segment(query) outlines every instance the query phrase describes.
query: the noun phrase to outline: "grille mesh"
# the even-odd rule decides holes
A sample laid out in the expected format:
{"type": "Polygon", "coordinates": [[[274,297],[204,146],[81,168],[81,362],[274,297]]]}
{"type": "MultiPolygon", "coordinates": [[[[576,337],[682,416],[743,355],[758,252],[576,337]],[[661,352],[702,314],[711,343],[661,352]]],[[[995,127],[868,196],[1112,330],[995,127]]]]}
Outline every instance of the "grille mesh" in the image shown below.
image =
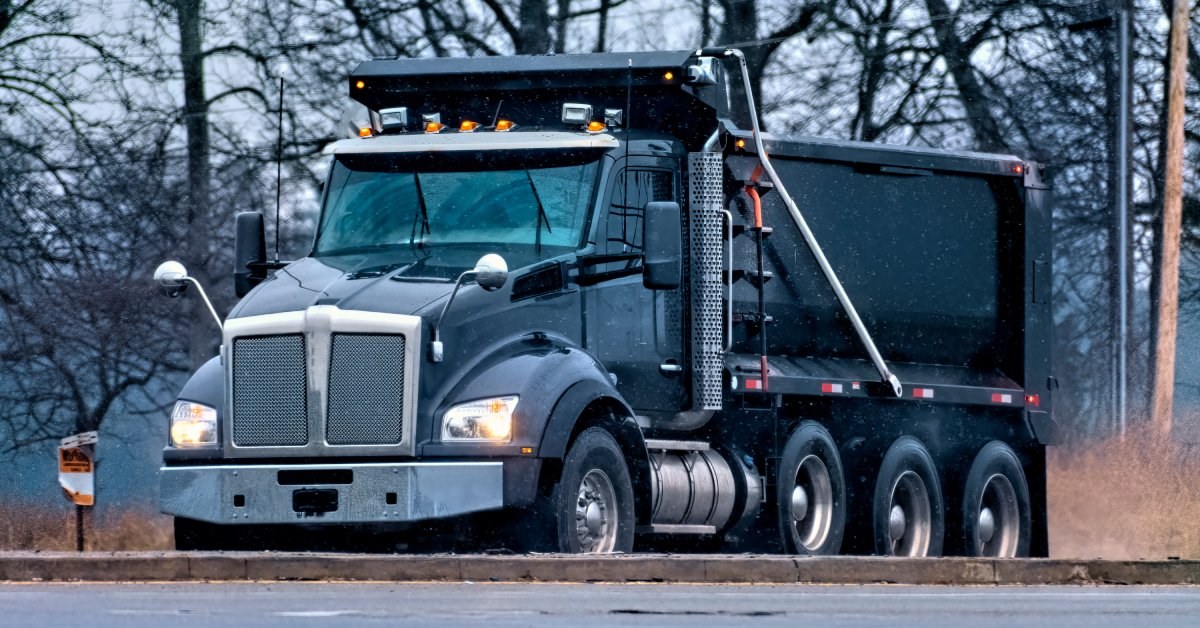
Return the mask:
{"type": "Polygon", "coordinates": [[[722,240],[723,163],[721,153],[689,153],[690,254],[691,264],[691,292],[693,316],[692,334],[693,378],[693,398],[698,408],[718,410],[722,408],[723,333],[723,253],[722,240]]]}
{"type": "Polygon", "coordinates": [[[396,444],[402,441],[402,419],[404,410],[405,354],[405,337],[400,335],[354,334],[334,334],[332,340],[326,430],[326,442],[336,445],[367,444],[396,444]]]}
{"type": "Polygon", "coordinates": [[[308,444],[308,433],[305,341],[301,334],[238,338],[234,343],[233,368],[233,441],[237,446],[294,446],[308,444]]]}

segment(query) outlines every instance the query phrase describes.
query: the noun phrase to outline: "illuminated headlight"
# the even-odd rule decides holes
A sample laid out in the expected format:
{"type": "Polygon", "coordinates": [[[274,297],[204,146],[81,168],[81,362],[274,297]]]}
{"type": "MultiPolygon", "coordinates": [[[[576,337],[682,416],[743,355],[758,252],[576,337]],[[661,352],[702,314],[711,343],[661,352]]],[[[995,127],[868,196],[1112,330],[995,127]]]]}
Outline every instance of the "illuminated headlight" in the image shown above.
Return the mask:
{"type": "Polygon", "coordinates": [[[506,442],[510,441],[512,430],[512,418],[519,398],[516,396],[478,400],[454,406],[446,411],[442,419],[442,441],[475,441],[506,442]]]}
{"type": "Polygon", "coordinates": [[[217,413],[215,409],[200,404],[184,401],[177,401],[172,412],[170,430],[171,444],[176,447],[184,448],[214,446],[217,441],[217,413]]]}

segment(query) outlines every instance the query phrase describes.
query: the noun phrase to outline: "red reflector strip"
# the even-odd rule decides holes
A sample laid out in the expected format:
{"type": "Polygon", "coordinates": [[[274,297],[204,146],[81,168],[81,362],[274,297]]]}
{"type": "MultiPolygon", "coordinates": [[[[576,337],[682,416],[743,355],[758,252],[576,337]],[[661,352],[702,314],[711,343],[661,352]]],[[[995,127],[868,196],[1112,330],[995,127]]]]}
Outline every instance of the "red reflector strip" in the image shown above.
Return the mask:
{"type": "Polygon", "coordinates": [[[934,398],[934,390],[927,388],[913,388],[913,397],[915,398],[930,399],[934,398]]]}
{"type": "Polygon", "coordinates": [[[752,390],[763,390],[763,385],[762,380],[758,379],[746,379],[745,384],[745,388],[752,390]]]}
{"type": "Polygon", "coordinates": [[[821,388],[821,393],[843,393],[843,385],[839,383],[822,383],[821,388]]]}
{"type": "Polygon", "coordinates": [[[1013,398],[1011,394],[1007,394],[993,393],[991,396],[991,401],[994,403],[999,403],[1010,404],[1013,402],[1013,398]]]}

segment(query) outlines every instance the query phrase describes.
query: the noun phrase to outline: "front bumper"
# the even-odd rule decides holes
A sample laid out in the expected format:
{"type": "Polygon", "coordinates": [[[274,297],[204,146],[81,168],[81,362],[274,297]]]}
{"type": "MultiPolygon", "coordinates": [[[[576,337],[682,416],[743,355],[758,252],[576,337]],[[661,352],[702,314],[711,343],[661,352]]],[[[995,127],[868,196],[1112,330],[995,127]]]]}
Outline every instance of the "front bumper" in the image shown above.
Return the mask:
{"type": "Polygon", "coordinates": [[[213,523],[232,524],[293,523],[354,523],[405,522],[450,517],[478,511],[498,509],[504,506],[504,464],[500,462],[420,462],[317,465],[263,465],[167,466],[160,469],[160,505],[164,513],[213,523]],[[326,512],[297,511],[297,490],[332,497],[337,506],[326,512]]]}

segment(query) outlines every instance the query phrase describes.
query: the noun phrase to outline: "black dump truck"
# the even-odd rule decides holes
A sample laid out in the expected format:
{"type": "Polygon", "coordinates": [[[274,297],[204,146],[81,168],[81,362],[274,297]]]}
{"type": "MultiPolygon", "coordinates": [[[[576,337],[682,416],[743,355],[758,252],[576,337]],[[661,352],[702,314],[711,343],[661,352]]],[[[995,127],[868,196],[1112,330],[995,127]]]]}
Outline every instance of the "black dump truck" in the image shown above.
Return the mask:
{"type": "MultiPolygon", "coordinates": [[[[470,521],[468,528],[497,533],[509,529],[524,549],[583,553],[628,552],[644,541],[694,541],[697,547],[766,547],[799,554],[1046,556],[1045,448],[1057,439],[1051,412],[1051,214],[1041,166],[1015,157],[772,135],[760,131],[741,55],[734,49],[671,52],[365,61],[348,77],[349,94],[366,112],[352,137],[333,143],[311,253],[296,262],[267,259],[262,214],[237,215],[235,284],[241,300],[223,323],[220,353],[196,371],[178,395],[161,472],[161,508],[174,517],[178,548],[220,548],[252,530],[267,538],[283,533],[396,534],[434,520],[470,521]]],[[[172,295],[197,282],[178,263],[166,262],[155,278],[172,295]]]]}

